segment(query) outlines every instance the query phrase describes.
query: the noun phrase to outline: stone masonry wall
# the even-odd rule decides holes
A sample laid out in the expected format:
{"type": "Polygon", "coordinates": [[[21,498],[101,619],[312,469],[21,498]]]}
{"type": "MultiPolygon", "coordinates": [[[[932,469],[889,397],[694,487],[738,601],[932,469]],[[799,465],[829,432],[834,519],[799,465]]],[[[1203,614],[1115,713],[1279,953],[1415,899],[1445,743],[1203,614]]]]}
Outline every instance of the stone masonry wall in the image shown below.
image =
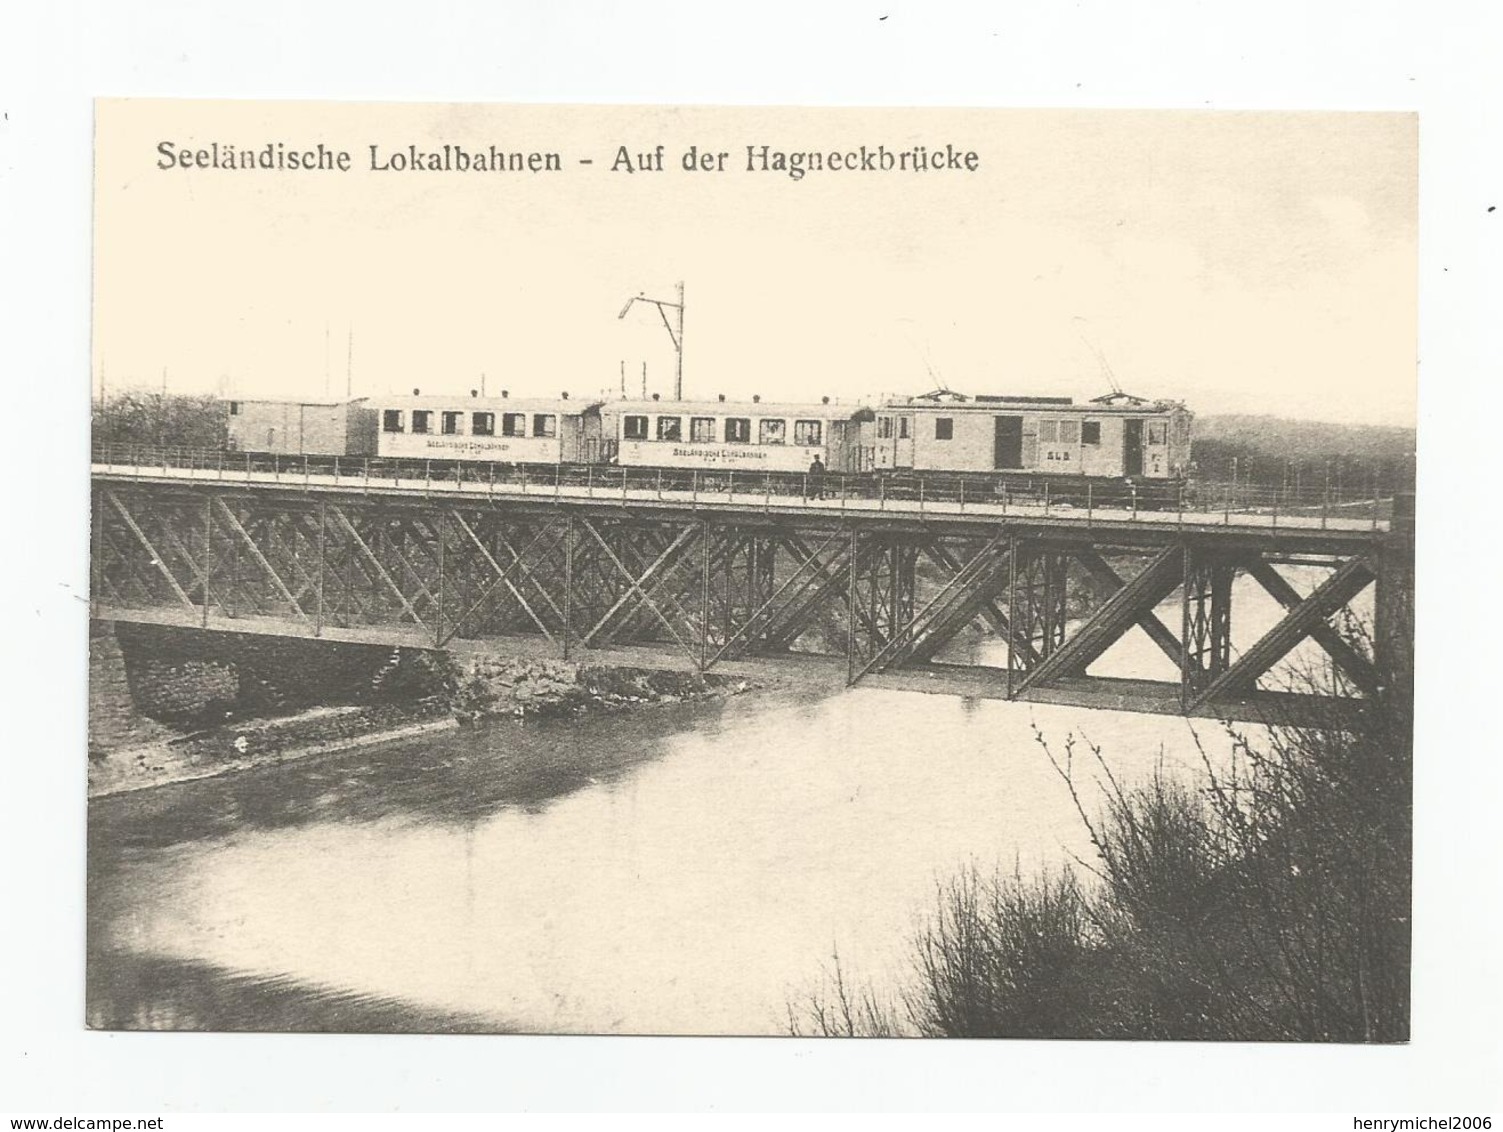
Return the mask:
{"type": "Polygon", "coordinates": [[[169,738],[178,733],[173,729],[148,717],[136,707],[132,695],[123,654],[111,622],[90,622],[88,698],[89,702],[88,737],[90,751],[119,747],[135,747],[169,738]]]}
{"type": "MultiPolygon", "coordinates": [[[[203,727],[236,717],[282,713],[318,705],[414,698],[437,690],[438,675],[422,650],[396,650],[382,646],[118,623],[101,635],[115,638],[133,708],[138,714],[177,727],[203,727]]],[[[102,693],[120,682],[106,667],[98,676],[102,693]]]]}

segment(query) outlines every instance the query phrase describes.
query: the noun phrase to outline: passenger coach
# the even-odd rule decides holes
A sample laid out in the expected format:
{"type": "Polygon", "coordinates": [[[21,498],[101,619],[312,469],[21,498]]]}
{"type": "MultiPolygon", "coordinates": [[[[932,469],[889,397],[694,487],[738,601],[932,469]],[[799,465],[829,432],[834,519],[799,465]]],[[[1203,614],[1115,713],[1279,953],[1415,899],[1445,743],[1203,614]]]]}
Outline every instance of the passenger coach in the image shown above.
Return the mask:
{"type": "Polygon", "coordinates": [[[504,393],[500,398],[420,396],[378,400],[376,418],[379,428],[377,451],[382,458],[423,458],[431,460],[482,461],[511,464],[584,464],[601,462],[609,457],[610,446],[602,435],[601,401],[560,399],[512,399],[504,393]]]}
{"type": "Polygon", "coordinates": [[[850,405],[743,402],[726,402],[723,398],[713,402],[641,400],[611,402],[606,411],[613,421],[619,462],[622,466],[790,473],[805,473],[817,455],[829,471],[855,473],[863,470],[862,423],[871,419],[871,410],[850,405]]]}

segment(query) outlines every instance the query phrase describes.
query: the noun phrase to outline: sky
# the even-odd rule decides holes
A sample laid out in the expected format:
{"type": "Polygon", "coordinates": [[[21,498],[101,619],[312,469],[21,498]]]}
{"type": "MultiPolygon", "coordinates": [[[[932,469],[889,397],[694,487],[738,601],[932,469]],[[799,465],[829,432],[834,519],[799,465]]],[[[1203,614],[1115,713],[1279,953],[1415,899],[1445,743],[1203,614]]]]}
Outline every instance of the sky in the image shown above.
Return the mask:
{"type": "Polygon", "coordinates": [[[684,387],[688,397],[858,400],[934,389],[1093,397],[1117,384],[1144,397],[1183,400],[1199,413],[1252,412],[1344,422],[1414,424],[1417,317],[1417,123],[1410,114],[583,107],[130,100],[96,105],[94,388],[161,387],[242,397],[312,398],[411,391],[461,394],[476,387],[540,396],[636,393],[672,394],[674,345],[651,306],[620,309],[636,293],[669,300],[685,284],[684,387]],[[745,148],[846,152],[862,146],[954,148],[978,155],[974,172],[747,172],[745,148]],[[325,145],[352,154],[349,173],[161,168],[160,142],[179,148],[325,145]],[[372,172],[369,155],[443,146],[560,153],[559,173],[372,172]],[[617,152],[653,154],[664,146],[663,171],[612,169],[617,152]],[[728,155],[723,172],[683,171],[688,148],[728,155]]]}

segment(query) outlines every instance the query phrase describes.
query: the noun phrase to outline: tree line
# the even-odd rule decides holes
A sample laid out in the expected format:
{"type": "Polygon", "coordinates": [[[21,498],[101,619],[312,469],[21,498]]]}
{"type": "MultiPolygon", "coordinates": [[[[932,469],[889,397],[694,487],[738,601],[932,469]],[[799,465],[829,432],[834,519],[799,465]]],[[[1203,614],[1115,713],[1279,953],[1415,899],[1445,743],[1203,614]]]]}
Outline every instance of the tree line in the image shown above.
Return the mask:
{"type": "Polygon", "coordinates": [[[227,419],[224,403],[214,395],[191,395],[127,390],[104,399],[96,398],[92,405],[92,436],[95,444],[221,449],[227,442],[227,419]]]}

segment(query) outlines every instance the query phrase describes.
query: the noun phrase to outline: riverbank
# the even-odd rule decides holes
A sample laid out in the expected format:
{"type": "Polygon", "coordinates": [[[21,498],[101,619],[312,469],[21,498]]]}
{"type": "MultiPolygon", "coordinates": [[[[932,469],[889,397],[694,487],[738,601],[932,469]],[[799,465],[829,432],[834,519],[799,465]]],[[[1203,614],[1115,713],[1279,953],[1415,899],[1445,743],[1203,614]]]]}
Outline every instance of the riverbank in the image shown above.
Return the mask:
{"type": "Polygon", "coordinates": [[[560,661],[477,656],[464,658],[442,657],[434,662],[441,671],[437,692],[408,700],[324,705],[285,715],[233,720],[185,733],[159,725],[151,742],[91,747],[87,795],[97,798],[181,782],[238,773],[497,719],[524,722],[529,719],[564,717],[718,698],[751,690],[749,681],[712,675],[595,667],[560,661]]]}
{"type": "Polygon", "coordinates": [[[403,1000],[304,981],[286,976],[255,974],[183,959],[114,951],[89,954],[86,979],[86,1023],[91,1030],[156,1030],[186,1032],[226,1029],[248,1032],[455,1034],[512,1032],[503,1022],[488,1016],[422,1006],[403,1000]]]}

